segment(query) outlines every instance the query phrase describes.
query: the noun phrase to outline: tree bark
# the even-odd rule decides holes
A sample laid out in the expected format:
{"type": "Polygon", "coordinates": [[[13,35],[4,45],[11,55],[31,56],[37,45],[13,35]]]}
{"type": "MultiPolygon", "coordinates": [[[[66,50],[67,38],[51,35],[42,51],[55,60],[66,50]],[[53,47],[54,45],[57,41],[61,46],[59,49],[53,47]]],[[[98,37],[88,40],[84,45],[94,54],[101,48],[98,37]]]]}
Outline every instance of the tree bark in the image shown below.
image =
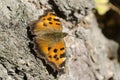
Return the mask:
{"type": "Polygon", "coordinates": [[[93,0],[0,0],[0,17],[1,15],[0,22],[0,80],[120,80],[120,67],[118,63],[116,58],[117,56],[118,44],[115,42],[104,37],[98,25],[94,15],[92,12],[92,9],[95,8],[93,0]],[[67,56],[66,54],[67,59],[65,65],[65,73],[60,75],[59,76],[57,72],[53,72],[46,68],[50,67],[46,65],[45,65],[43,60],[40,59],[35,56],[34,57],[34,53],[30,44],[31,40],[29,30],[28,32],[28,27],[31,22],[32,21],[37,20],[39,16],[42,16],[46,10],[50,9],[54,11],[61,19],[63,26],[63,31],[68,33],[68,36],[65,37],[66,51],[67,56]]]}

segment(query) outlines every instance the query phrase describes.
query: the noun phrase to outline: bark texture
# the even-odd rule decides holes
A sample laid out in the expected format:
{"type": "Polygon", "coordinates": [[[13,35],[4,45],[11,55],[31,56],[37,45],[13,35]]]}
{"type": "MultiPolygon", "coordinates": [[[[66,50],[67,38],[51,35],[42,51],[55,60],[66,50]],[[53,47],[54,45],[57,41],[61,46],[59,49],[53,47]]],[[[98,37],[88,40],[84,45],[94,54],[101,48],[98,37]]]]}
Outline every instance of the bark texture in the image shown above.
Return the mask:
{"type": "Polygon", "coordinates": [[[110,80],[120,80],[120,66],[116,59],[117,55],[118,45],[117,43],[104,37],[104,36],[99,28],[95,18],[92,12],[91,12],[93,8],[95,8],[93,0],[0,0],[0,17],[1,15],[0,22],[0,79],[3,80],[57,80],[110,80]],[[29,36],[28,27],[31,21],[37,20],[39,16],[43,15],[45,10],[48,10],[46,9],[51,9],[60,17],[63,24],[63,31],[68,33],[68,36],[65,38],[67,59],[65,69],[65,73],[60,75],[58,75],[57,74],[47,70],[41,59],[36,58],[32,52],[30,44],[29,44],[31,41],[29,36]],[[55,75],[57,75],[56,79],[55,75]]]}

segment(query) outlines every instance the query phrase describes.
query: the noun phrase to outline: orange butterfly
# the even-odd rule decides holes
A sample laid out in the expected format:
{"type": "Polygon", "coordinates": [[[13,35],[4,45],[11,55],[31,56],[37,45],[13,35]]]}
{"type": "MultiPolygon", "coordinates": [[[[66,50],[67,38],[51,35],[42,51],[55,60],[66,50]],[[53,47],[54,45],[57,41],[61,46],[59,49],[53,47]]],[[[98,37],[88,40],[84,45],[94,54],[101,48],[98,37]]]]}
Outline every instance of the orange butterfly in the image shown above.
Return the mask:
{"type": "Polygon", "coordinates": [[[32,29],[32,34],[35,35],[34,40],[35,46],[35,50],[37,54],[37,55],[39,58],[43,58],[46,62],[47,63],[52,67],[53,67],[53,69],[58,71],[62,69],[63,69],[63,65],[66,59],[65,54],[65,44],[63,38],[68,34],[63,32],[62,31],[62,26],[60,21],[58,17],[52,12],[49,12],[43,16],[37,21],[32,29]]]}

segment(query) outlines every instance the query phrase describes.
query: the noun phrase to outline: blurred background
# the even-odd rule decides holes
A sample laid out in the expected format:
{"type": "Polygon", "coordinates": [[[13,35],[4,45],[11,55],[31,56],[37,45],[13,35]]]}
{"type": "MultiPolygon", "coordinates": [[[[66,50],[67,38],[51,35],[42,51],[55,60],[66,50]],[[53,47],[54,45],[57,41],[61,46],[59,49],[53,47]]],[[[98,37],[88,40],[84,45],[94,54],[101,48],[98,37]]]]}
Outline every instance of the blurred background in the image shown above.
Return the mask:
{"type": "MultiPolygon", "coordinates": [[[[120,46],[120,0],[95,0],[96,5],[96,9],[95,14],[97,18],[98,24],[99,22],[99,27],[101,28],[104,35],[109,39],[111,39],[119,43],[120,46]]],[[[119,46],[118,55],[118,60],[120,63],[120,48],[119,46]]]]}

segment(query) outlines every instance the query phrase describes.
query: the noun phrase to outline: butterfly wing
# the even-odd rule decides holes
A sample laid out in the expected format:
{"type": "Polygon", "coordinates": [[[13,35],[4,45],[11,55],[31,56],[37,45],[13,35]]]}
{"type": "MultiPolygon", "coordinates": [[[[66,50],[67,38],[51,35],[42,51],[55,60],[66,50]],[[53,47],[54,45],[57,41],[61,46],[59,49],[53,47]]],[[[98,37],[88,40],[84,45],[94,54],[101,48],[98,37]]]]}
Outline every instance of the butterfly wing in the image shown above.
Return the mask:
{"type": "Polygon", "coordinates": [[[47,33],[45,32],[54,31],[61,31],[62,33],[62,27],[61,23],[59,19],[54,13],[50,12],[44,16],[41,18],[39,18],[41,19],[37,21],[33,29],[33,34],[36,35],[40,35],[45,33],[43,32],[47,33]]]}
{"type": "Polygon", "coordinates": [[[39,51],[40,52],[37,52],[40,58],[41,56],[45,58],[46,58],[48,63],[52,64],[53,67],[54,65],[56,69],[59,70],[62,66],[62,65],[65,61],[66,57],[65,59],[65,45],[63,39],[58,40],[56,41],[52,39],[49,38],[49,39],[46,37],[47,38],[43,37],[45,38],[41,37],[43,38],[36,37],[36,40],[35,41],[37,45],[37,47],[39,51]]]}

